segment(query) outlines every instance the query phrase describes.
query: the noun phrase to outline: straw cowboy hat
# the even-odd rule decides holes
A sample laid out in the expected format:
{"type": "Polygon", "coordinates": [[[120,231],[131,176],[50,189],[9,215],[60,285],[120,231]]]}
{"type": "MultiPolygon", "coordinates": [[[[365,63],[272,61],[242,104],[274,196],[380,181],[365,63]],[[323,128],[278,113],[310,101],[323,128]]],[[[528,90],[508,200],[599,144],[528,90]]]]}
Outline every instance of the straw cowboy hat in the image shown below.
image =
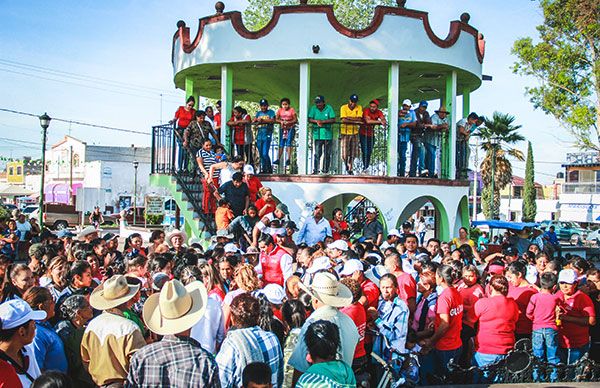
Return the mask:
{"type": "Polygon", "coordinates": [[[81,240],[85,238],[87,236],[94,233],[98,233],[102,231],[102,229],[97,229],[93,226],[87,226],[78,233],[77,238],[77,239],[81,240]]]}
{"type": "Polygon", "coordinates": [[[129,284],[126,277],[122,275],[114,275],[99,286],[92,292],[89,300],[92,307],[98,310],[107,310],[118,306],[133,298],[140,288],[140,284],[129,284]]]}
{"type": "Polygon", "coordinates": [[[320,272],[315,274],[311,285],[307,287],[304,283],[299,283],[299,287],[310,295],[326,305],[334,307],[345,307],[351,304],[353,299],[351,290],[346,286],[340,283],[333,274],[326,272],[320,272]]]}
{"type": "Polygon", "coordinates": [[[447,113],[445,114],[451,113],[447,111],[445,106],[443,105],[437,110],[434,111],[437,113],[447,113]]]}
{"type": "Polygon", "coordinates": [[[178,230],[180,229],[174,229],[174,230],[170,232],[167,236],[166,241],[170,244],[168,245],[172,246],[172,241],[171,243],[172,238],[176,236],[180,236],[185,244],[185,241],[186,243],[188,239],[186,233],[183,231],[178,230]]]}
{"type": "Polygon", "coordinates": [[[160,335],[178,334],[194,326],[203,316],[206,310],[207,298],[207,290],[201,281],[195,281],[185,286],[178,280],[174,279],[164,284],[160,293],[151,295],[146,301],[143,308],[143,319],[149,329],[153,332],[160,335]]]}

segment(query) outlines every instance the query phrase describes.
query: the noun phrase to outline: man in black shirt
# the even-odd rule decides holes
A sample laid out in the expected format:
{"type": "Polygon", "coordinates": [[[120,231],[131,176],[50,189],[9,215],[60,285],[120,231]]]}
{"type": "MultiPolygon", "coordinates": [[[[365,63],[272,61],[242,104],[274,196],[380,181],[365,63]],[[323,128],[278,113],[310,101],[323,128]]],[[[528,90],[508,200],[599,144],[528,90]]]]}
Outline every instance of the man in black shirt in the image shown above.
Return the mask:
{"type": "Polygon", "coordinates": [[[230,203],[231,208],[235,217],[241,216],[246,208],[249,204],[249,190],[247,184],[243,180],[243,176],[241,172],[237,172],[233,174],[231,181],[225,183],[219,187],[218,192],[220,196],[224,196],[230,203]]]}

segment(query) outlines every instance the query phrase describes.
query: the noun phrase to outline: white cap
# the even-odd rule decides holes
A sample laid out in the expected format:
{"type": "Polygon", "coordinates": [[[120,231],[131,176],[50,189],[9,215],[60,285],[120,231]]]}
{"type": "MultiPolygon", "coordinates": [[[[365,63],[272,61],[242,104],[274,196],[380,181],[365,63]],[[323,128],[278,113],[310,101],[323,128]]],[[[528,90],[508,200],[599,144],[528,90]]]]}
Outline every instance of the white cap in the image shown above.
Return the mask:
{"type": "Polygon", "coordinates": [[[366,209],[366,213],[377,213],[377,210],[373,207],[369,207],[366,209]]]}
{"type": "Polygon", "coordinates": [[[377,266],[372,267],[366,271],[365,272],[365,277],[370,280],[378,286],[379,286],[379,281],[382,276],[388,273],[389,273],[385,267],[385,266],[381,265],[377,265],[377,266]]]}
{"type": "Polygon", "coordinates": [[[262,291],[270,303],[278,305],[282,304],[284,299],[286,295],[283,287],[279,285],[274,283],[270,283],[265,286],[262,291]]]}
{"type": "Polygon", "coordinates": [[[411,100],[409,99],[405,99],[402,103],[402,105],[406,105],[411,106],[412,104],[411,100]]]}
{"type": "Polygon", "coordinates": [[[387,235],[390,236],[402,237],[401,233],[396,229],[395,228],[388,231],[387,235]]]}
{"type": "Polygon", "coordinates": [[[343,251],[347,251],[348,249],[348,245],[346,241],[339,239],[341,240],[337,240],[332,243],[328,244],[327,247],[329,249],[337,249],[343,251]]]}
{"type": "Polygon", "coordinates": [[[570,269],[565,269],[560,271],[558,278],[558,283],[564,283],[573,284],[577,282],[577,275],[574,270],[570,269]]]}
{"type": "Polygon", "coordinates": [[[343,265],[343,269],[339,273],[340,276],[350,276],[356,271],[363,271],[364,267],[362,263],[357,259],[350,259],[343,265]]]}
{"type": "Polygon", "coordinates": [[[227,253],[236,253],[240,252],[239,248],[233,243],[229,243],[224,246],[224,252],[227,253]]]}
{"type": "Polygon", "coordinates": [[[0,304],[0,320],[2,330],[6,330],[15,328],[31,320],[39,321],[44,320],[47,316],[46,311],[34,310],[31,309],[30,305],[21,299],[13,299],[0,304]]]}
{"type": "Polygon", "coordinates": [[[310,274],[315,273],[321,270],[326,270],[331,268],[331,263],[328,257],[327,256],[323,256],[314,259],[310,267],[306,269],[306,272],[310,274]]]}
{"type": "Polygon", "coordinates": [[[243,169],[244,174],[251,174],[251,175],[255,174],[255,171],[253,166],[248,164],[246,164],[243,169]]]}

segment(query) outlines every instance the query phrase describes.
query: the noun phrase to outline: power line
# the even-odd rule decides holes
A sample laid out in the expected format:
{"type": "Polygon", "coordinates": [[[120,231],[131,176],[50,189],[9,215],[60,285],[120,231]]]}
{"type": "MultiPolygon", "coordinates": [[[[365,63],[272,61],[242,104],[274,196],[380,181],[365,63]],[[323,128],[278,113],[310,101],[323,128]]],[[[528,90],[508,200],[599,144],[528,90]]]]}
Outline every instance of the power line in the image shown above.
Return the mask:
{"type": "MultiPolygon", "coordinates": [[[[74,120],[52,117],[51,119],[56,121],[85,126],[96,128],[111,130],[115,131],[128,133],[139,134],[148,136],[152,135],[150,133],[139,131],[108,126],[83,122],[74,120]]],[[[19,111],[14,110],[5,108],[0,108],[0,111],[10,113],[32,117],[39,118],[39,115],[31,113],[19,111]]]]}

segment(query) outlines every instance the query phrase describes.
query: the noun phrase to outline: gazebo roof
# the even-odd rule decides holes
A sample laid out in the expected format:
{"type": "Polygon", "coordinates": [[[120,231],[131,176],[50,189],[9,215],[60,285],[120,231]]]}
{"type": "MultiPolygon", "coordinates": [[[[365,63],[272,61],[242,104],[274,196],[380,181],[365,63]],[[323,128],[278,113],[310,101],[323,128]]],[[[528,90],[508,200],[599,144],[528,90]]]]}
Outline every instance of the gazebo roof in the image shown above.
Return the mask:
{"type": "Polygon", "coordinates": [[[439,38],[431,29],[427,13],[402,7],[376,7],[372,22],[364,30],[352,30],[342,25],[336,18],[331,5],[274,6],[273,17],[260,31],[250,31],[244,26],[240,12],[221,12],[200,19],[198,31],[194,39],[190,40],[190,29],[180,20],[173,41],[172,59],[176,86],[185,90],[186,78],[194,81],[194,94],[215,98],[220,97],[221,65],[228,64],[234,73],[234,95],[236,99],[255,100],[264,97],[275,99],[286,95],[293,100],[297,95],[299,81],[298,64],[308,60],[311,64],[311,94],[325,94],[330,102],[344,102],[349,94],[355,93],[367,100],[387,96],[388,63],[400,62],[400,94],[414,100],[439,98],[445,88],[445,75],[453,70],[457,70],[457,88],[459,92],[476,90],[481,85],[481,66],[484,54],[483,36],[469,24],[469,14],[462,14],[460,20],[451,21],[447,38],[439,38]]]}

